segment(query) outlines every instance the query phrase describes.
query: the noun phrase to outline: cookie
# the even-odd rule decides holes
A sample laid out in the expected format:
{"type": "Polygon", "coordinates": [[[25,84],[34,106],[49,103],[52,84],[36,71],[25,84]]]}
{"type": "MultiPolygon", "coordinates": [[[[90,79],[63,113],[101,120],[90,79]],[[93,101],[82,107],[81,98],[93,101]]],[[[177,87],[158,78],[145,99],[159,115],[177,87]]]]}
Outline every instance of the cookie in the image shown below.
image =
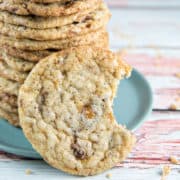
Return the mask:
{"type": "Polygon", "coordinates": [[[9,112],[10,113],[14,113],[18,114],[18,108],[10,105],[9,103],[4,101],[0,99],[0,108],[4,110],[5,111],[9,112]]]}
{"type": "Polygon", "coordinates": [[[60,27],[44,29],[36,29],[28,28],[24,26],[20,26],[8,24],[4,22],[0,22],[0,33],[5,35],[10,36],[17,38],[27,38],[35,40],[43,41],[50,40],[56,40],[61,39],[70,38],[81,35],[86,34],[90,32],[95,31],[98,29],[105,27],[109,20],[110,16],[110,14],[107,8],[106,9],[102,9],[98,11],[93,12],[90,16],[86,16],[81,22],[78,22],[64,26],[60,27]]]}
{"type": "MultiPolygon", "coordinates": [[[[92,13],[95,9],[92,8],[82,12],[78,12],[75,14],[70,15],[66,16],[54,17],[48,17],[30,16],[21,16],[10,13],[7,11],[0,11],[0,21],[5,22],[11,24],[19,25],[31,28],[37,29],[41,29],[54,28],[64,26],[68,24],[72,24],[74,23],[81,22],[86,18],[90,16],[92,17],[93,13],[92,13]]],[[[98,7],[97,11],[103,8],[105,6],[103,3],[98,7]]]]}
{"type": "Polygon", "coordinates": [[[5,92],[11,95],[16,95],[17,97],[19,89],[20,85],[18,82],[13,81],[6,79],[2,77],[0,77],[0,93],[5,92]]]}
{"type": "Polygon", "coordinates": [[[0,99],[4,101],[2,102],[5,102],[9,104],[14,107],[17,107],[17,96],[16,95],[12,95],[6,92],[1,92],[0,95],[0,99]]]}
{"type": "Polygon", "coordinates": [[[63,3],[71,1],[73,0],[29,0],[32,2],[42,3],[46,3],[59,2],[65,2],[63,3]]]}
{"type": "Polygon", "coordinates": [[[68,50],[56,53],[40,61],[31,72],[20,90],[18,105],[19,109],[20,123],[24,133],[27,138],[33,146],[50,165],[56,168],[71,174],[83,176],[94,175],[113,167],[119,162],[125,159],[129,152],[130,152],[135,141],[134,137],[128,130],[117,124],[113,116],[112,103],[113,89],[117,87],[118,82],[126,73],[121,61],[118,56],[107,50],[87,46],[84,47],[70,48],[68,50]]]}
{"type": "Polygon", "coordinates": [[[19,83],[23,83],[26,78],[28,74],[28,72],[20,72],[11,68],[1,59],[0,60],[0,76],[1,76],[8,79],[19,82],[19,83]]]}
{"type": "Polygon", "coordinates": [[[11,56],[18,58],[26,59],[26,60],[34,62],[38,62],[40,59],[44,58],[49,55],[55,52],[57,52],[57,50],[50,49],[50,50],[34,51],[30,51],[22,50],[8,46],[2,46],[4,47],[0,47],[2,50],[2,51],[11,56]]]}
{"type": "Polygon", "coordinates": [[[2,53],[0,52],[2,58],[7,65],[11,68],[17,71],[23,72],[27,72],[31,70],[32,70],[32,69],[35,65],[35,63],[34,62],[30,62],[23,59],[14,57],[9,55],[5,53],[2,53]]]}
{"type": "Polygon", "coordinates": [[[19,121],[18,114],[14,113],[8,113],[10,112],[3,110],[0,106],[0,117],[6,120],[11,124],[14,126],[20,127],[19,126],[19,121]]]}
{"type": "Polygon", "coordinates": [[[82,45],[86,45],[93,44],[93,46],[102,47],[106,47],[106,49],[109,45],[109,42],[108,33],[106,32],[102,29],[99,30],[95,32],[92,32],[82,36],[77,36],[72,38],[59,40],[51,41],[38,41],[26,39],[18,39],[11,37],[1,35],[0,42],[0,46],[7,45],[5,46],[10,46],[14,47],[18,49],[25,50],[29,50],[34,51],[39,50],[56,49],[60,50],[65,49],[69,47],[72,47],[82,45]]]}
{"type": "Polygon", "coordinates": [[[0,10],[5,10],[15,14],[22,15],[27,15],[46,16],[44,17],[53,16],[57,16],[68,15],[76,13],[81,11],[85,11],[88,9],[94,8],[99,6],[102,2],[102,0],[82,0],[72,1],[62,2],[48,3],[50,4],[44,3],[34,3],[25,1],[23,2],[16,3],[16,1],[12,0],[1,0],[0,3],[0,10]]]}

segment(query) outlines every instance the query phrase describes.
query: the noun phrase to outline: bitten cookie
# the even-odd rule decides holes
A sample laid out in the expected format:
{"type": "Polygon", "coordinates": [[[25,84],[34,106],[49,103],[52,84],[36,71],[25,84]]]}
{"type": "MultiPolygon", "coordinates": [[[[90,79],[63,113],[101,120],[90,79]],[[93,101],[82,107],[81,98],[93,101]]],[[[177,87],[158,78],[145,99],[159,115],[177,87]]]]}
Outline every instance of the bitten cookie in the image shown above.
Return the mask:
{"type": "Polygon", "coordinates": [[[97,48],[93,48],[89,46],[83,46],[85,47],[70,48],[64,51],[56,53],[42,60],[37,64],[28,77],[20,90],[18,103],[19,109],[20,123],[25,135],[32,145],[51,166],[71,174],[84,176],[97,174],[114,166],[119,162],[125,159],[129,152],[130,152],[135,141],[134,137],[128,130],[117,124],[113,116],[112,103],[117,87],[119,80],[126,76],[130,75],[131,68],[126,64],[120,60],[118,56],[107,50],[97,48]]]}

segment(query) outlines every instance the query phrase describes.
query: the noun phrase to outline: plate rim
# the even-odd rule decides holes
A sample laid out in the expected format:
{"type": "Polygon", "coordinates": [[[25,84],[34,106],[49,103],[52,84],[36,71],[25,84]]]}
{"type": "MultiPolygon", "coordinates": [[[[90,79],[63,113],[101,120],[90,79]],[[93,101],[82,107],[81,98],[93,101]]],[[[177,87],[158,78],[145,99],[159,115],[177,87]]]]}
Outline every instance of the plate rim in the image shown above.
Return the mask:
{"type": "Polygon", "coordinates": [[[132,125],[131,129],[130,130],[134,132],[135,131],[145,122],[152,112],[153,108],[153,91],[151,86],[149,82],[146,77],[137,70],[138,69],[133,68],[132,74],[134,71],[143,81],[147,88],[145,89],[148,91],[148,95],[149,101],[147,102],[149,102],[145,111],[144,112],[144,113],[138,122],[138,123],[132,125]]]}

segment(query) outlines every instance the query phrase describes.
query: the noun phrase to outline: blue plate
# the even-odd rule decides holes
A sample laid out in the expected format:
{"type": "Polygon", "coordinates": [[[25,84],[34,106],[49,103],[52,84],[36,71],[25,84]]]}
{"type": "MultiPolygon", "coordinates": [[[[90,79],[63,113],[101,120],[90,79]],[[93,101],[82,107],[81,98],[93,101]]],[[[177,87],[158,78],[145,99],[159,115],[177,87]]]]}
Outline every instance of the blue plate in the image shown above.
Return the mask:
{"type": "MultiPolygon", "coordinates": [[[[148,83],[144,77],[139,73],[135,70],[133,70],[131,78],[121,81],[120,86],[118,90],[117,97],[115,98],[113,107],[116,119],[117,119],[118,123],[125,125],[128,129],[133,130],[137,128],[148,116],[152,109],[152,92],[150,87],[148,83]]],[[[41,159],[40,155],[32,148],[31,144],[27,141],[20,128],[16,128],[12,126],[7,122],[3,120],[0,120],[0,149],[7,152],[18,155],[31,158],[41,159]]]]}

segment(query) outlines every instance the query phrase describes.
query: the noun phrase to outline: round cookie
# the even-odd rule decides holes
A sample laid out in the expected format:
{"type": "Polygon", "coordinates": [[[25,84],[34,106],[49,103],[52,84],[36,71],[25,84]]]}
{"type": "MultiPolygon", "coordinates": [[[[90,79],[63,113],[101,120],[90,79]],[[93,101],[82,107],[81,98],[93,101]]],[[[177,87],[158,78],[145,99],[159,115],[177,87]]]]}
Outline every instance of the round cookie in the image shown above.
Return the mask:
{"type": "Polygon", "coordinates": [[[17,38],[27,38],[35,40],[43,41],[50,40],[55,40],[60,39],[71,38],[80,35],[86,34],[90,32],[95,31],[101,28],[105,27],[110,18],[110,14],[107,8],[106,9],[102,9],[98,11],[93,12],[90,16],[85,17],[81,22],[77,22],[73,24],[69,24],[65,26],[53,28],[45,29],[36,29],[28,28],[24,26],[20,26],[8,24],[5,22],[0,22],[0,33],[5,35],[10,36],[17,38]]]}
{"type": "Polygon", "coordinates": [[[1,0],[0,3],[0,10],[6,10],[12,13],[20,15],[27,15],[46,16],[44,17],[53,16],[57,16],[68,15],[76,13],[81,11],[85,11],[88,9],[94,8],[99,6],[102,2],[102,0],[84,0],[72,1],[68,1],[68,3],[60,2],[48,3],[50,4],[44,3],[34,3],[25,1],[23,2],[17,3],[13,0],[1,0]]]}
{"type": "Polygon", "coordinates": [[[29,0],[32,2],[42,3],[46,3],[59,2],[60,2],[66,3],[73,0],[29,0]]]}
{"type": "Polygon", "coordinates": [[[33,146],[50,165],[56,168],[69,173],[83,176],[94,175],[113,167],[119,162],[125,159],[125,158],[131,150],[135,141],[133,136],[128,130],[117,124],[113,116],[112,103],[113,95],[119,81],[124,75],[129,74],[130,69],[124,67],[122,62],[118,56],[107,50],[97,48],[93,48],[89,46],[83,46],[85,47],[69,48],[68,50],[56,53],[40,61],[31,72],[20,90],[18,103],[19,111],[20,123],[24,133],[33,146]]]}
{"type": "Polygon", "coordinates": [[[0,98],[4,100],[3,101],[8,103],[13,106],[17,107],[17,96],[15,95],[10,94],[6,92],[1,92],[0,94],[0,98]]]}
{"type": "Polygon", "coordinates": [[[3,51],[7,54],[11,55],[9,56],[15,56],[13,57],[25,59],[28,61],[37,62],[41,59],[46,57],[55,52],[57,52],[57,50],[50,49],[50,50],[33,51],[30,51],[22,50],[8,46],[3,46],[1,47],[2,51],[3,51]]]}
{"type": "Polygon", "coordinates": [[[0,77],[0,93],[5,92],[12,95],[16,95],[17,97],[19,89],[20,85],[18,82],[12,81],[2,77],[0,77]]]}
{"type": "Polygon", "coordinates": [[[28,74],[28,72],[20,72],[11,68],[1,59],[0,60],[0,75],[5,78],[15,81],[20,82],[18,83],[23,83],[26,78],[28,74]]]}
{"type": "MultiPolygon", "coordinates": [[[[0,21],[5,22],[10,24],[19,25],[31,28],[38,29],[56,28],[57,27],[65,26],[65,25],[74,23],[81,22],[86,18],[90,16],[92,19],[92,12],[96,10],[92,8],[82,12],[78,12],[74,14],[66,16],[54,17],[48,17],[30,16],[21,16],[10,13],[6,11],[0,11],[0,21]]],[[[102,3],[98,8],[97,11],[106,6],[102,3]]]]}
{"type": "Polygon", "coordinates": [[[2,53],[2,57],[1,55],[2,58],[6,63],[9,67],[17,71],[26,72],[31,71],[32,69],[35,65],[35,63],[34,62],[30,62],[23,59],[14,57],[9,55],[5,53],[2,53]]]}
{"type": "Polygon", "coordinates": [[[19,123],[19,119],[18,114],[14,113],[8,113],[10,112],[3,110],[0,106],[0,117],[6,120],[11,124],[14,126],[20,127],[18,126],[20,126],[19,123]]]}
{"type": "Polygon", "coordinates": [[[3,99],[0,99],[0,108],[4,110],[5,111],[9,112],[10,113],[14,113],[18,114],[18,108],[9,104],[8,102],[3,101],[3,99]]]}
{"type": "Polygon", "coordinates": [[[0,44],[2,46],[4,45],[14,47],[18,49],[25,50],[29,50],[34,51],[39,50],[56,49],[60,50],[65,49],[71,47],[82,45],[88,45],[93,44],[93,46],[102,47],[107,48],[109,45],[109,40],[108,33],[106,32],[102,29],[99,30],[94,32],[92,32],[82,36],[76,36],[72,38],[59,40],[51,41],[40,41],[25,39],[18,39],[11,37],[1,35],[1,39],[0,44]]]}

